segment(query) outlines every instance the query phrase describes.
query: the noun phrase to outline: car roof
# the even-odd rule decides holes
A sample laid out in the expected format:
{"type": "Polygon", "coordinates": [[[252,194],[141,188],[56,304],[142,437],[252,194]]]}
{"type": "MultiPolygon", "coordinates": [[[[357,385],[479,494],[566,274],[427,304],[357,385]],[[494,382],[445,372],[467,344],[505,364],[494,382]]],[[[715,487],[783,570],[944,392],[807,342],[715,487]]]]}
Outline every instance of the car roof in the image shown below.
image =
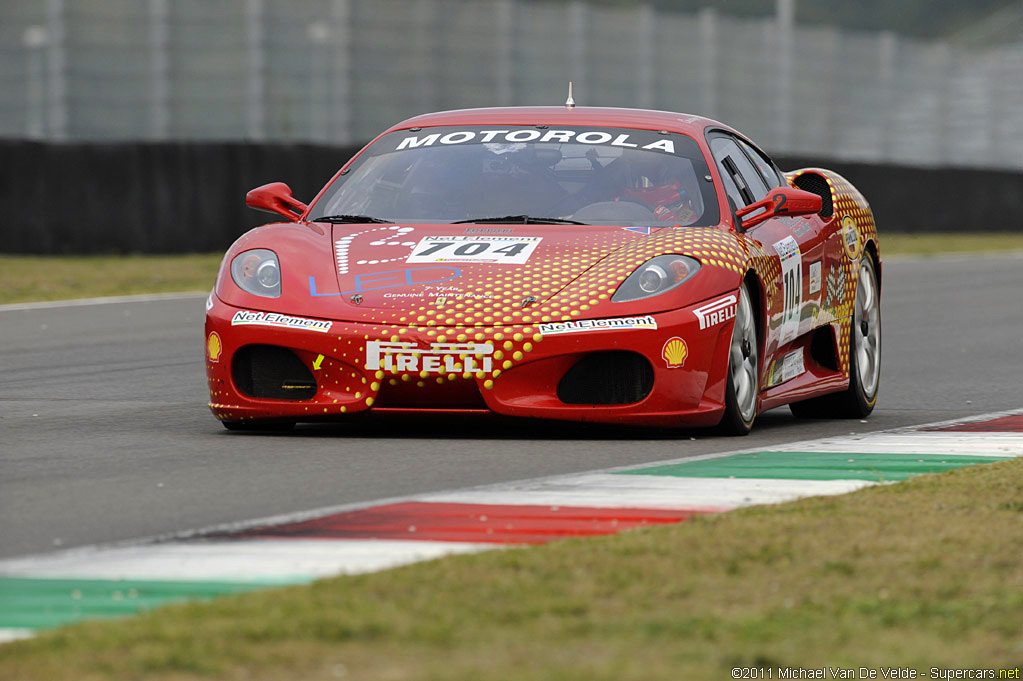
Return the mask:
{"type": "Polygon", "coordinates": [[[709,126],[731,131],[730,127],[708,118],[681,113],[629,108],[544,106],[540,107],[501,107],[454,110],[426,114],[413,117],[391,127],[387,132],[418,127],[498,125],[558,125],[599,126],[672,131],[698,136],[709,126]]]}

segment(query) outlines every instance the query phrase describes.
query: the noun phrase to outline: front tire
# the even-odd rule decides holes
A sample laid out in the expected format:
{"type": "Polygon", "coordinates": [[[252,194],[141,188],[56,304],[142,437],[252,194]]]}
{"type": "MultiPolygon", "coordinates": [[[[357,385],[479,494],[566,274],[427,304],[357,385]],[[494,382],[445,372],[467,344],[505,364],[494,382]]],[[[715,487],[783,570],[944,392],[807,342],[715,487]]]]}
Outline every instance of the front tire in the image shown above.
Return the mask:
{"type": "Polygon", "coordinates": [[[729,352],[728,373],[725,398],[726,408],[718,429],[725,434],[743,436],[750,432],[755,419],[759,392],[759,337],[754,310],[746,282],[739,288],[739,295],[729,352]]]}
{"type": "Polygon", "coordinates": [[[862,419],[869,415],[876,405],[879,389],[881,341],[880,299],[876,266],[871,255],[867,252],[861,259],[850,340],[850,380],[848,389],[842,392],[791,404],[790,409],[797,418],[827,418],[862,419]]]}

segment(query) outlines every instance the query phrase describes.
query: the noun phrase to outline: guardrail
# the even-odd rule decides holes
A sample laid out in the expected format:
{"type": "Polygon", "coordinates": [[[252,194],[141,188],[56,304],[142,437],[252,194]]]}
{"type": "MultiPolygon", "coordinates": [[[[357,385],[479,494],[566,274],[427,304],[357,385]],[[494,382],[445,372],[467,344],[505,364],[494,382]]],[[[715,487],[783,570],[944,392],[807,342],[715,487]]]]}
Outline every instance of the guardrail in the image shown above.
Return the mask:
{"type": "Polygon", "coordinates": [[[572,79],[578,104],[654,108],[708,116],[731,124],[776,153],[875,162],[1023,169],[1023,43],[968,49],[945,42],[913,39],[886,32],[856,31],[794,24],[791,12],[768,18],[741,18],[709,8],[697,13],[667,11],[645,4],[536,0],[224,0],[211,3],[164,0],[0,1],[0,137],[26,137],[47,141],[187,140],[355,143],[410,115],[442,109],[527,104],[561,105],[572,79]]]}

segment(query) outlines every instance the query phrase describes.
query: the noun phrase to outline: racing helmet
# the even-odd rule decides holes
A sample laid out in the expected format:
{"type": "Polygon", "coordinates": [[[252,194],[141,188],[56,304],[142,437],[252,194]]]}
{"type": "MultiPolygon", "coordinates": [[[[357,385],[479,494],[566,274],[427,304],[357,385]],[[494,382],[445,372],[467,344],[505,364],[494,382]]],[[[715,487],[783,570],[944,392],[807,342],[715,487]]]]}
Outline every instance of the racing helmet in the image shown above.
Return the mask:
{"type": "Polygon", "coordinates": [[[627,150],[622,156],[625,186],[622,191],[622,199],[636,202],[650,207],[679,205],[688,201],[687,193],[670,157],[651,151],[627,150]]]}

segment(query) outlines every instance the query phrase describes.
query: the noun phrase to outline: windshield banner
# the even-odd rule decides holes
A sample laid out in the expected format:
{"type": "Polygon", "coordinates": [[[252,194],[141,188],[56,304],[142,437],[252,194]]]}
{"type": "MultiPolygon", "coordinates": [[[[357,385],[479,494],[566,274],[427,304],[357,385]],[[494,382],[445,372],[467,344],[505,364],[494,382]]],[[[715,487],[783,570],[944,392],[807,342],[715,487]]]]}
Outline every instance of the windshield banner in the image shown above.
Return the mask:
{"type": "Polygon", "coordinates": [[[420,132],[396,135],[397,142],[395,151],[439,145],[482,144],[504,145],[530,143],[571,143],[585,145],[600,145],[647,150],[675,155],[675,144],[671,137],[654,131],[630,130],[562,129],[510,128],[504,129],[455,130],[450,132],[420,132]]]}

